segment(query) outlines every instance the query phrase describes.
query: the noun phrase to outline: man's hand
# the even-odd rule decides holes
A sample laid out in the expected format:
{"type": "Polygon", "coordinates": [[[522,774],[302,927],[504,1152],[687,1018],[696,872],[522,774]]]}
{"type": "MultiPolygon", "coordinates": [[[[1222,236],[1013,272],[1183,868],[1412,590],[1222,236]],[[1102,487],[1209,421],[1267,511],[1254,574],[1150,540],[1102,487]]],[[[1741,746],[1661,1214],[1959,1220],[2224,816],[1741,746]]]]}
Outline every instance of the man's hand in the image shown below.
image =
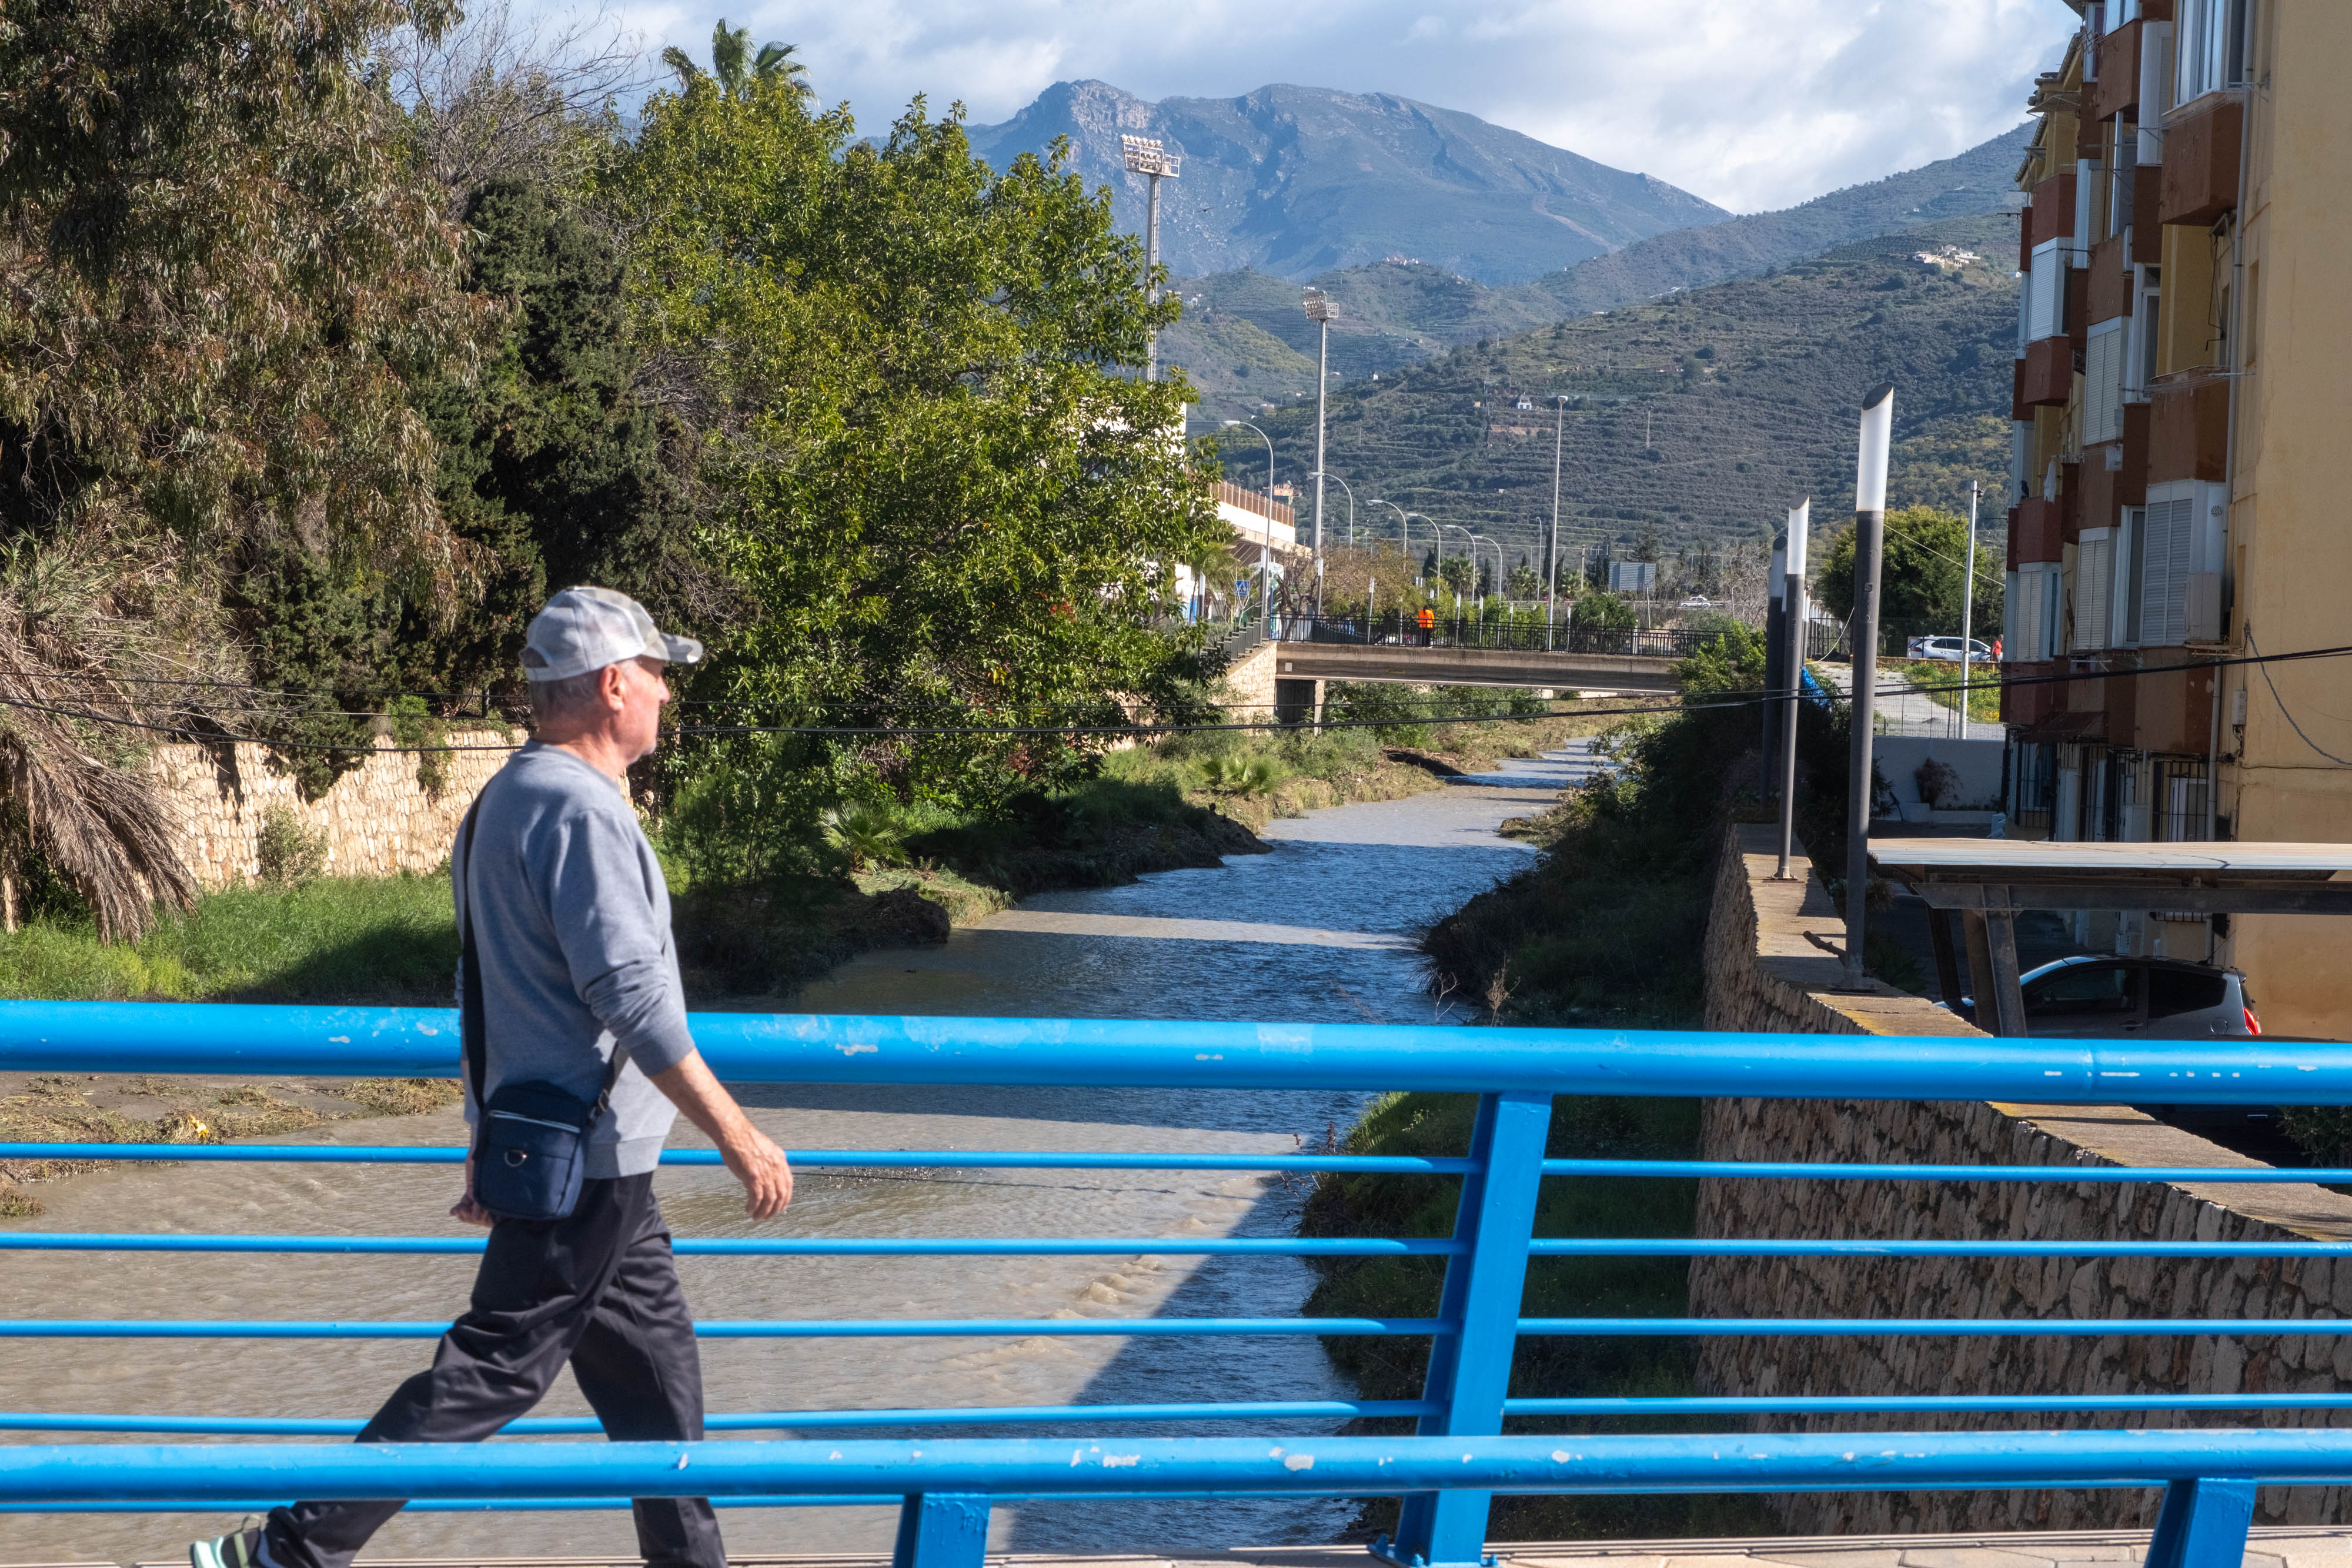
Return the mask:
{"type": "Polygon", "coordinates": [[[786,1210],[793,1193],[793,1176],[782,1151],[752,1124],[733,1099],[715,1079],[697,1051],[649,1081],[717,1145],[724,1163],[746,1190],[746,1213],[756,1221],[772,1218],[786,1210]]]}
{"type": "Polygon", "coordinates": [[[747,1195],[746,1212],[754,1220],[767,1220],[783,1212],[791,1200],[794,1181],[784,1153],[767,1135],[743,1117],[736,1135],[720,1143],[719,1152],[726,1166],[742,1186],[747,1195]]]}
{"type": "Polygon", "coordinates": [[[476,1199],[473,1175],[474,1166],[473,1156],[469,1152],[464,1166],[465,1185],[459,1199],[448,1211],[451,1217],[466,1223],[488,1228],[494,1224],[494,1217],[480,1206],[476,1199]]]}

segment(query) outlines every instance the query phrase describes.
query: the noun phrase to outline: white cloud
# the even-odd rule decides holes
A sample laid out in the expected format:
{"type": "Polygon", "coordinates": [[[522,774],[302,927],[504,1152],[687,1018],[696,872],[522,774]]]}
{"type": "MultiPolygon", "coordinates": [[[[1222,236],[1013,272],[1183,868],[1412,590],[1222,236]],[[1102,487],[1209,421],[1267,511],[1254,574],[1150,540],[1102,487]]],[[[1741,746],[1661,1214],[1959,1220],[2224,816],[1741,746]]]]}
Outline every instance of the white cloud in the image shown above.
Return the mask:
{"type": "MultiPolygon", "coordinates": [[[[1469,112],[1618,167],[1643,171],[1738,211],[1773,208],[1957,152],[2018,123],[2033,74],[2053,65],[2075,20],[2062,0],[1462,0],[1437,13],[1423,0],[1327,0],[1314,7],[1273,7],[1254,0],[769,0],[727,17],[756,37],[797,44],[823,100],[849,100],[863,129],[879,131],[919,91],[937,111],[960,99],[981,122],[1006,119],[1056,79],[1097,77],[1146,98],[1231,96],[1275,81],[1392,93],[1469,112]]],[[[702,57],[714,17],[685,15],[677,0],[656,0],[625,13],[655,47],[676,43],[702,57]]]]}

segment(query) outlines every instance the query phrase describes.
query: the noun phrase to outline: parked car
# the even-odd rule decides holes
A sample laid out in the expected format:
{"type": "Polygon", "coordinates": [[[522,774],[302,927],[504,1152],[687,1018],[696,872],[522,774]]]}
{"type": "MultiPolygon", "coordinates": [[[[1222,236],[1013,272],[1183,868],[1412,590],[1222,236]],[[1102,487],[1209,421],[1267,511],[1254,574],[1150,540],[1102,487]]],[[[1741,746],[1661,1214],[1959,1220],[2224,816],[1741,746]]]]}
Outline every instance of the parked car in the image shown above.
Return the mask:
{"type": "MultiPolygon", "coordinates": [[[[2112,1038],[2135,1034],[2168,1039],[2260,1035],[2262,1031],[2254,1003],[2239,971],[2178,959],[2111,957],[2093,955],[2063,958],[2032,970],[2021,977],[2028,1034],[2035,1038],[2112,1038]]],[[[1964,996],[1957,1011],[1974,1020],[1974,999],[1964,996]]]]}
{"type": "MultiPolygon", "coordinates": [[[[1957,636],[1925,636],[1907,639],[1906,655],[1915,660],[1945,660],[1958,662],[1963,660],[1963,640],[1957,636]]],[[[1971,639],[1966,642],[1967,662],[1990,662],[1993,657],[1993,650],[1982,641],[1971,639]]]]}

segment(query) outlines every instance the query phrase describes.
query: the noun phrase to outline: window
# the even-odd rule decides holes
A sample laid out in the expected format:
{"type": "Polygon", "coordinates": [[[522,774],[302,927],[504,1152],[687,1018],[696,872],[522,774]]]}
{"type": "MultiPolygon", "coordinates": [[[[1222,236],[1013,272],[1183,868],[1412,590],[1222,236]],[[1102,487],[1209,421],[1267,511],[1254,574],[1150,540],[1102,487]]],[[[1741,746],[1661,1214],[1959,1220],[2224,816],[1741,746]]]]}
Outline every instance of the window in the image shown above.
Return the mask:
{"type": "Polygon", "coordinates": [[[2020,568],[2014,598],[2015,623],[2013,641],[2003,649],[2008,659],[2033,664],[2052,660],[2060,643],[2063,580],[2058,563],[2024,563],[2020,568]]]}
{"type": "Polygon", "coordinates": [[[2145,538],[2144,507],[2125,507],[2118,529],[2116,549],[2113,613],[2115,622],[2113,646],[2136,648],[2141,641],[2141,611],[2145,568],[2144,545],[2145,538]]]}
{"type": "Polygon", "coordinates": [[[2247,0],[2179,0],[2175,23],[2175,80],[2173,102],[2184,104],[2203,94],[2240,85],[2243,80],[2247,0]]]}
{"type": "Polygon", "coordinates": [[[2137,268],[2140,277],[2126,353],[2125,402],[2147,401],[2147,389],[2158,372],[2157,350],[2159,332],[2160,268],[2151,266],[2137,268]]]}
{"type": "Polygon", "coordinates": [[[2095,444],[2121,439],[2122,394],[2129,322],[2120,318],[2091,327],[2085,342],[2082,440],[2084,444],[2095,444]]]}
{"type": "Polygon", "coordinates": [[[2031,342],[2063,334],[2066,329],[2064,315],[2067,273],[2072,255],[2063,240],[2052,240],[2033,250],[2025,292],[2026,341],[2031,342]]]}
{"type": "Polygon", "coordinates": [[[2075,582],[2075,607],[2073,648],[2077,651],[2101,650],[2114,645],[2111,632],[2115,541],[2109,528],[2084,529],[2077,548],[2075,582]]]}
{"type": "Polygon", "coordinates": [[[2147,1009],[2150,1020],[2222,1008],[2227,998],[2227,980],[2221,973],[2185,970],[2168,967],[2151,967],[2147,974],[2147,1009]]]}
{"type": "Polygon", "coordinates": [[[2149,502],[2141,511],[2139,538],[2134,544],[2141,586],[2137,642],[2143,646],[2179,646],[2187,641],[2188,579],[2192,568],[2191,545],[2194,484],[2177,482],[2149,486],[2149,502]]]}
{"type": "Polygon", "coordinates": [[[2054,748],[2047,744],[2029,743],[2016,745],[2008,805],[2017,825],[2023,830],[2048,830],[2052,822],[2054,789],[2054,748]]]}
{"type": "Polygon", "coordinates": [[[2036,980],[2025,988],[2024,998],[2029,1014],[2077,1016],[2129,1014],[2136,1009],[2137,967],[2119,964],[2074,964],[2036,980]]]}

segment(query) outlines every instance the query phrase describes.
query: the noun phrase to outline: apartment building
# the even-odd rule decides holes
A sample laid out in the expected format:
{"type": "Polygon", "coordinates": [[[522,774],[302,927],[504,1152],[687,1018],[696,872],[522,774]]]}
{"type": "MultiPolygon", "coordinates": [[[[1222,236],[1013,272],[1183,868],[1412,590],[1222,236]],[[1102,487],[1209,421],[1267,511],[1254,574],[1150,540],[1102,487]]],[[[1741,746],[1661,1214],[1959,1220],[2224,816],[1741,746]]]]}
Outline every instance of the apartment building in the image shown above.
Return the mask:
{"type": "MultiPolygon", "coordinates": [[[[2352,841],[2352,659],[2179,669],[2202,658],[2282,654],[2352,643],[2352,225],[2351,5],[2339,0],[2069,0],[2084,23],[2062,68],[2036,84],[2039,129],[2019,177],[2032,202],[2021,223],[2021,302],[2015,374],[2004,675],[2074,677],[2005,690],[2009,808],[2019,831],[2066,841],[2352,841]]],[[[2213,959],[2244,967],[2273,1031],[2336,1035],[2352,1025],[2352,927],[2320,917],[2175,918],[2153,912],[2076,916],[2080,939],[2120,951],[2213,959]]]]}

